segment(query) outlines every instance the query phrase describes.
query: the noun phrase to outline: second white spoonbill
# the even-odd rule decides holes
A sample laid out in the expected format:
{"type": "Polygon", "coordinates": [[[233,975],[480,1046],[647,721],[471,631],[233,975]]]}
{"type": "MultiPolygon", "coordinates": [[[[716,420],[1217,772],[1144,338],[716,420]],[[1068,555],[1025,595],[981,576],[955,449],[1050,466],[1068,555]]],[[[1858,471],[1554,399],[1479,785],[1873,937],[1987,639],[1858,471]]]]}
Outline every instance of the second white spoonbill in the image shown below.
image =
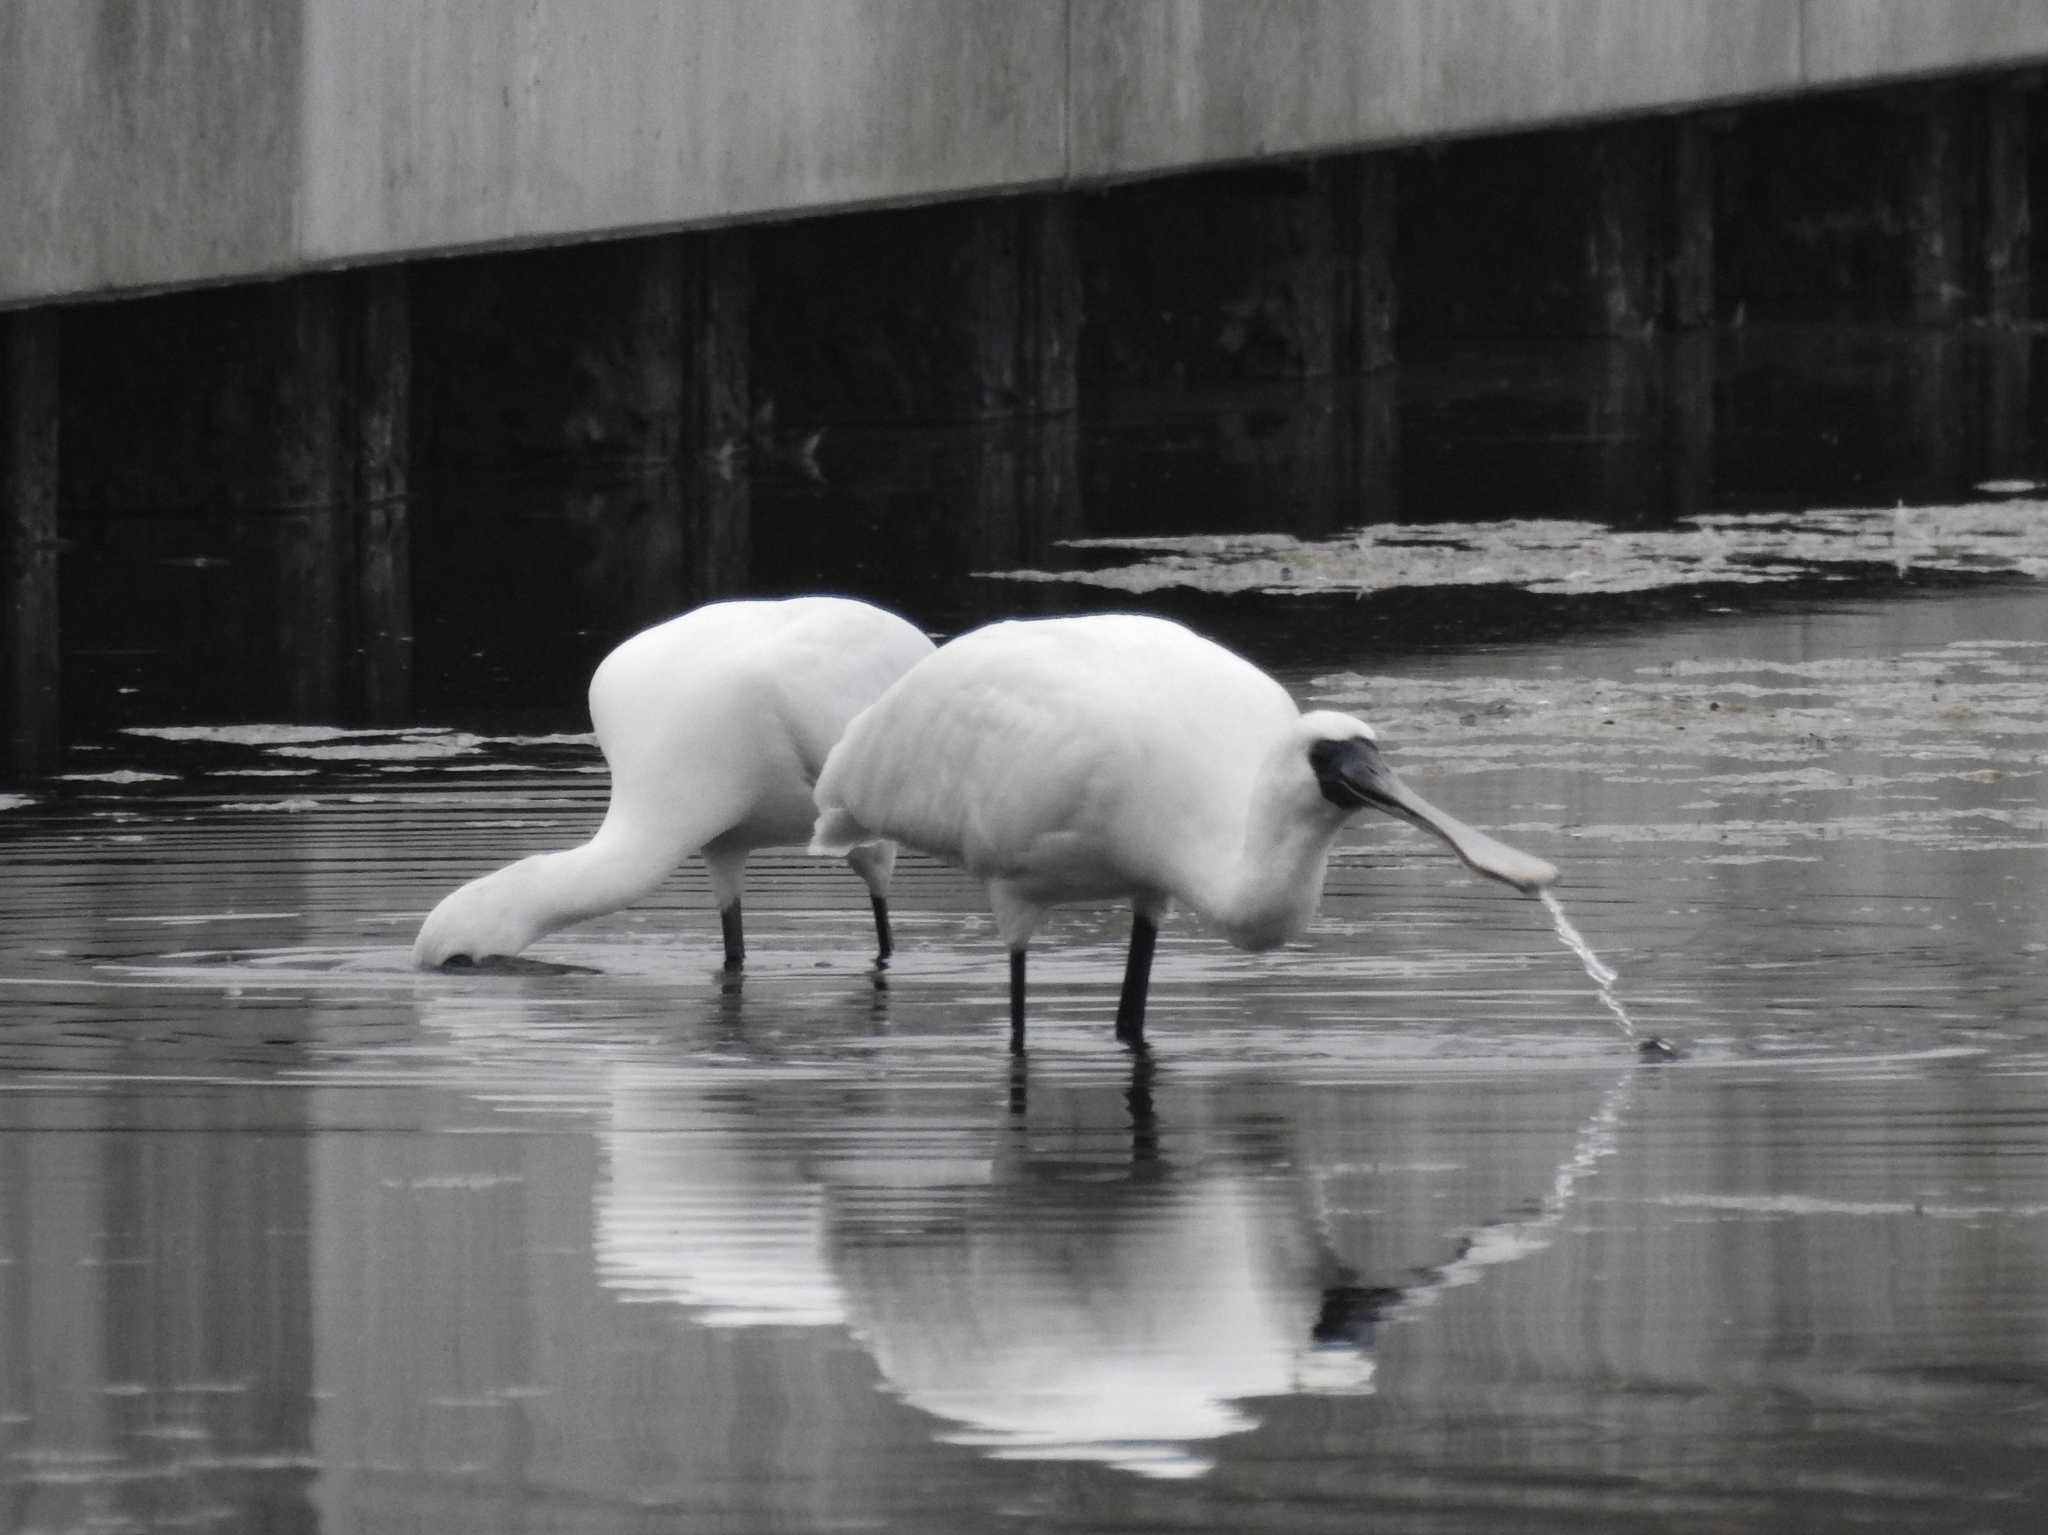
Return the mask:
{"type": "MultiPolygon", "coordinates": [[[[744,954],[740,907],[744,861],[756,847],[804,844],[815,816],[812,789],[826,756],[850,720],[934,648],[923,632],[895,614],[849,598],[807,597],[776,601],[735,601],[707,605],[630,637],[600,663],[588,689],[591,722],[612,776],[607,815],[592,840],[576,848],[530,856],[462,886],[435,906],[418,933],[412,959],[423,967],[516,954],[545,933],[623,907],[651,892],[687,855],[701,851],[721,916],[726,965],[737,968],[744,954]]],[[[881,958],[891,951],[886,895],[896,850],[885,842],[848,849],[847,858],[869,887],[881,958]]]]}
{"type": "Polygon", "coordinates": [[[1116,1023],[1119,1039],[1142,1048],[1146,995],[1158,923],[1172,900],[1187,905],[1241,949],[1268,950],[1300,934],[1319,905],[1331,844],[1347,820],[1370,807],[1440,836],[1472,870],[1530,892],[1554,880],[1556,869],[1455,820],[1408,789],[1381,758],[1372,727],[1344,713],[1301,711],[1280,683],[1245,659],[1171,621],[1134,614],[1098,615],[992,624],[949,643],[903,676],[849,726],[819,775],[813,853],[843,854],[884,838],[955,863],[985,882],[1001,938],[1010,951],[1011,1049],[1023,1050],[1025,947],[1052,905],[1128,898],[1135,917],[1116,1023]]]}

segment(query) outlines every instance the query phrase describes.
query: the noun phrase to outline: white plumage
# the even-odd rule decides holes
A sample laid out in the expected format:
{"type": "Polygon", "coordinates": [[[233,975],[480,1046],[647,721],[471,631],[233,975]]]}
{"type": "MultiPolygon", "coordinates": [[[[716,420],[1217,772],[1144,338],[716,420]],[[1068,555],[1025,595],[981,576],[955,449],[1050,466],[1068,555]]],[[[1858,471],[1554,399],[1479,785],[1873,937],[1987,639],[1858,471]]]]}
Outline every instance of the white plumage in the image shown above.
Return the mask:
{"type": "Polygon", "coordinates": [[[1240,948],[1269,949],[1299,934],[1319,904],[1330,845],[1346,820],[1367,806],[1399,816],[1443,838],[1475,870],[1529,891],[1555,879],[1555,869],[1467,827],[1413,795],[1379,758],[1371,727],[1345,714],[1301,711],[1278,682],[1238,655],[1170,621],[1124,613],[994,624],[951,642],[906,674],[850,725],[819,778],[813,853],[848,852],[870,839],[888,839],[956,863],[986,883],[1001,935],[1012,954],[1012,1047],[1022,1048],[1023,952],[1048,907],[1077,900],[1130,899],[1136,914],[1117,1032],[1139,1044],[1155,925],[1171,900],[1189,906],[1240,948]]]}
{"type": "MultiPolygon", "coordinates": [[[[815,816],[811,790],[829,751],[850,720],[934,647],[923,633],[895,614],[847,598],[807,598],[710,604],[633,636],[610,653],[593,674],[588,702],[596,738],[611,771],[611,795],[604,821],[588,844],[532,856],[466,884],[441,901],[422,924],[412,955],[421,966],[515,954],[549,931],[626,906],[650,892],[690,853],[702,852],[723,921],[728,964],[741,960],[740,902],[744,859],[757,847],[804,844],[815,816]]],[[[882,953],[890,949],[885,898],[895,850],[884,842],[845,850],[871,891],[882,953]]]]}

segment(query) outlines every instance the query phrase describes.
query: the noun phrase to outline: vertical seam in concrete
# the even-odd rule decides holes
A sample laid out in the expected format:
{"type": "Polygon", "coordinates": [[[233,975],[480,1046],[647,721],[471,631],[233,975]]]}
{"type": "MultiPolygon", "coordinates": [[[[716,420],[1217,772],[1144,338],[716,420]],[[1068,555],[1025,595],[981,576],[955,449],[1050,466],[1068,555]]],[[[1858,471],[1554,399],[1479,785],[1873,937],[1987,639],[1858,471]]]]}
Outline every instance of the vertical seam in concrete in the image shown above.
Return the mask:
{"type": "Polygon", "coordinates": [[[308,88],[312,75],[309,56],[314,28],[308,12],[315,0],[298,0],[299,21],[293,93],[297,105],[293,129],[295,140],[292,162],[290,230],[290,260],[293,270],[303,270],[308,262],[307,211],[312,136],[309,121],[314,108],[308,88]]]}
{"type": "Polygon", "coordinates": [[[1795,40],[1794,80],[1802,87],[1809,84],[1810,30],[1813,23],[1812,10],[1813,0],[1799,0],[1798,25],[1795,40]]]}
{"type": "Polygon", "coordinates": [[[1073,115],[1075,107],[1075,90],[1073,74],[1074,48],[1074,0],[1064,0],[1063,15],[1062,108],[1061,117],[1062,139],[1060,162],[1062,188],[1071,187],[1074,180],[1073,151],[1073,115]]]}

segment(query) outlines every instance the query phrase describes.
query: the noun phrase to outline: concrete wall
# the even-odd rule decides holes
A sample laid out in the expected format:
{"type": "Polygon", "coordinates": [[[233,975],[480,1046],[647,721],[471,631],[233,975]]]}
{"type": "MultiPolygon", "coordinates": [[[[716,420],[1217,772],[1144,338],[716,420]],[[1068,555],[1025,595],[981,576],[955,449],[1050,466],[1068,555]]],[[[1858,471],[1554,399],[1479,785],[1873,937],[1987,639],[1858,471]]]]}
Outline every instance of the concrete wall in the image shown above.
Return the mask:
{"type": "Polygon", "coordinates": [[[299,170],[301,19],[297,4],[263,0],[0,0],[0,301],[289,269],[297,260],[294,217],[299,170]]]}
{"type": "Polygon", "coordinates": [[[363,26],[364,0],[300,0],[306,19],[305,167],[302,253],[314,262],[418,249],[563,236],[593,230],[707,221],[1059,179],[1064,173],[1065,4],[1058,0],[570,0],[524,5],[472,0],[392,7],[393,25],[363,26]]]}
{"type": "Polygon", "coordinates": [[[2039,0],[1801,0],[1803,79],[1816,86],[1857,83],[1866,80],[1998,65],[2008,60],[2036,59],[2048,52],[2048,7],[2039,0]]]}
{"type": "Polygon", "coordinates": [[[1073,167],[1077,176],[1112,176],[1276,153],[1417,140],[1793,89],[1801,85],[1801,8],[1784,0],[1715,0],[1686,4],[1615,0],[1246,0],[1222,6],[1198,0],[1129,0],[1075,9],[1073,167]]]}
{"type": "Polygon", "coordinates": [[[2048,0],[1172,0],[436,0],[0,0],[0,304],[287,272],[328,264],[1158,173],[1206,163],[1417,141],[1909,76],[2048,61],[2048,0]]]}

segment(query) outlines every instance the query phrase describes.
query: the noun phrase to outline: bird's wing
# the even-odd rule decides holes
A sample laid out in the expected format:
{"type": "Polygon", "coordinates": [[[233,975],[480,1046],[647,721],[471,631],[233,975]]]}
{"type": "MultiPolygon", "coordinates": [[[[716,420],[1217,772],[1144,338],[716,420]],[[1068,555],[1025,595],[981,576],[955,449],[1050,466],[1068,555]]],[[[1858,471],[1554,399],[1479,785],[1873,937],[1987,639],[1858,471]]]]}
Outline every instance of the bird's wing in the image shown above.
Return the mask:
{"type": "Polygon", "coordinates": [[[663,825],[688,825],[698,845],[768,806],[790,805],[806,820],[812,783],[846,723],[932,647],[930,640],[903,619],[867,605],[843,599],[809,598],[777,602],[734,602],[702,608],[634,636],[605,658],[589,690],[593,726],[613,774],[614,800],[663,825]]]}
{"type": "Polygon", "coordinates": [[[868,605],[841,599],[811,598],[778,603],[787,620],[755,649],[749,668],[753,684],[772,705],[777,728],[808,791],[851,720],[875,701],[897,678],[935,650],[931,640],[907,621],[868,605]]]}
{"type": "Polygon", "coordinates": [[[875,834],[945,857],[987,878],[1010,877],[1027,868],[1075,890],[1102,882],[1171,888],[1168,876],[1186,859],[1241,840],[1245,796],[1264,741],[1298,714],[1283,688],[1248,663],[1170,623],[1126,615],[995,624],[950,643],[909,673],[851,726],[818,784],[821,809],[842,809],[875,834]]]}
{"type": "Polygon", "coordinates": [[[991,861],[1072,827],[1085,812],[1091,786],[1099,783],[1104,737],[1099,706],[1048,646],[993,643],[982,630],[948,645],[903,678],[851,725],[818,782],[818,803],[823,810],[844,810],[868,830],[991,876],[991,861]]]}

